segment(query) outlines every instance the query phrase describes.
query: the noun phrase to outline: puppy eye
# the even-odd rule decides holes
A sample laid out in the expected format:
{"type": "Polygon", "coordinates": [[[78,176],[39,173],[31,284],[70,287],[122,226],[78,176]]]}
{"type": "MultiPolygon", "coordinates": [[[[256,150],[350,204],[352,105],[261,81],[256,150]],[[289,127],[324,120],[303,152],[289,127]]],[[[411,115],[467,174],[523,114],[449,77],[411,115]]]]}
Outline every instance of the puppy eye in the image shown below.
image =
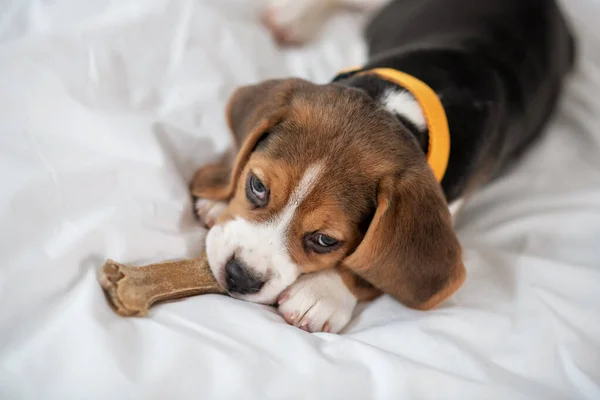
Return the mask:
{"type": "Polygon", "coordinates": [[[321,246],[324,247],[330,247],[336,245],[338,241],[328,236],[322,234],[318,234],[316,237],[316,243],[321,246]]]}
{"type": "Polygon", "coordinates": [[[265,206],[268,202],[269,198],[269,192],[264,185],[254,173],[250,172],[246,184],[246,196],[249,202],[256,207],[260,208],[265,206]]]}
{"type": "Polygon", "coordinates": [[[327,253],[332,251],[338,248],[341,243],[337,240],[331,237],[324,234],[318,233],[314,233],[305,237],[305,246],[317,253],[327,253]]]}
{"type": "Polygon", "coordinates": [[[253,193],[258,197],[262,199],[266,198],[266,189],[264,185],[262,183],[257,177],[253,175],[250,179],[250,186],[253,193]]]}

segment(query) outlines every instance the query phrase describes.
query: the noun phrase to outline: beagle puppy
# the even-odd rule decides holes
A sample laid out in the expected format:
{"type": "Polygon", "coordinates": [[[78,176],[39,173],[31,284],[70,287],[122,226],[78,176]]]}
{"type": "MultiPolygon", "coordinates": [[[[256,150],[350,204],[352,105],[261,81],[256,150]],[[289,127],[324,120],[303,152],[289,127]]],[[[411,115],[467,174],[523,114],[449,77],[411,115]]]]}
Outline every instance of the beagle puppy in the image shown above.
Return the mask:
{"type": "MultiPolygon", "coordinates": [[[[329,84],[319,85],[300,79],[277,79],[239,88],[231,97],[226,112],[237,152],[233,161],[204,166],[197,171],[190,186],[198,216],[210,228],[206,242],[208,258],[215,277],[234,297],[258,303],[275,304],[288,322],[308,331],[339,332],[347,325],[358,302],[371,300],[384,292],[411,308],[427,311],[453,294],[465,280],[460,244],[454,231],[449,207],[505,170],[540,136],[555,107],[565,77],[574,62],[574,42],[557,5],[552,0],[399,0],[389,3],[372,21],[366,32],[371,58],[366,65],[338,74],[329,84]]],[[[305,7],[338,4],[341,0],[283,0],[280,5],[301,3],[305,7]]]]}

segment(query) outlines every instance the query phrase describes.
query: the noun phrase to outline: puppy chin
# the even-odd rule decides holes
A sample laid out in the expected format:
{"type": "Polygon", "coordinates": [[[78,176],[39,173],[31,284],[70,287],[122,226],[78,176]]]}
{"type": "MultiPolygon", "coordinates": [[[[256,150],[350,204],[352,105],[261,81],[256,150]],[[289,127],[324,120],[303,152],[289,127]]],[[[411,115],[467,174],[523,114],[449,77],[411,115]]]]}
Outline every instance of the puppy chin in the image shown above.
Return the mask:
{"type": "Polygon", "coordinates": [[[274,305],[276,302],[279,296],[292,282],[287,284],[283,282],[279,279],[271,279],[267,281],[258,293],[243,295],[235,293],[230,293],[230,296],[239,299],[250,302],[268,305],[274,305]]]}
{"type": "Polygon", "coordinates": [[[242,260],[259,276],[267,276],[268,278],[259,292],[250,294],[229,293],[233,297],[251,302],[270,305],[275,303],[280,293],[295,281],[300,274],[299,268],[289,257],[281,240],[272,240],[260,225],[253,224],[248,221],[238,218],[213,226],[209,231],[206,238],[206,251],[211,271],[221,286],[227,289],[226,275],[225,268],[227,263],[234,255],[242,260]],[[266,247],[262,244],[272,242],[278,245],[266,247]],[[258,267],[262,267],[259,271],[258,267]]]}

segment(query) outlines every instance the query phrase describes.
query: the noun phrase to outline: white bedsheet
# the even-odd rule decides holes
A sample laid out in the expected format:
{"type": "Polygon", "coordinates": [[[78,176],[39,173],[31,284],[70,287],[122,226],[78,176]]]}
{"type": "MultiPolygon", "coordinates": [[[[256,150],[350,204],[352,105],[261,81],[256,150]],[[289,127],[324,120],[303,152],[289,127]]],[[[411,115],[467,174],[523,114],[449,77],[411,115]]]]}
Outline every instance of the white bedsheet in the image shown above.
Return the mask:
{"type": "Polygon", "coordinates": [[[3,0],[0,4],[0,399],[165,399],[169,398],[294,399],[535,399],[600,399],[600,67],[600,2],[596,0],[564,0],[579,35],[581,62],[547,137],[513,173],[482,191],[464,211],[457,226],[464,249],[468,278],[463,288],[441,308],[428,312],[413,312],[385,296],[364,307],[343,335],[310,334],[287,325],[272,309],[219,296],[202,296],[155,307],[148,319],[120,319],[108,308],[94,274],[106,257],[133,264],[199,255],[205,233],[193,219],[186,185],[196,167],[214,158],[229,145],[222,111],[228,95],[238,85],[267,78],[297,75],[325,83],[337,69],[361,63],[365,54],[359,31],[360,17],[348,14],[337,17],[327,29],[326,39],[306,48],[280,51],[257,21],[260,3],[254,0],[3,0]]]}

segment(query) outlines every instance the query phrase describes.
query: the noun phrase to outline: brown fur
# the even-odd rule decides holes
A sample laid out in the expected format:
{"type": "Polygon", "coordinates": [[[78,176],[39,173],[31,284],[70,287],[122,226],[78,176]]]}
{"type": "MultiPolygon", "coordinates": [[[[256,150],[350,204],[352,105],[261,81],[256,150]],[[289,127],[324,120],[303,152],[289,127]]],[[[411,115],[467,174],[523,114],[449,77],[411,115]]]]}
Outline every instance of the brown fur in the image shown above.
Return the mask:
{"type": "Polygon", "coordinates": [[[347,268],[341,266],[338,270],[345,284],[358,300],[359,301],[369,301],[374,299],[381,295],[382,291],[376,288],[368,282],[363,279],[357,275],[347,268]]]}
{"type": "Polygon", "coordinates": [[[308,167],[321,164],[323,172],[316,185],[296,211],[288,233],[287,241],[291,257],[305,273],[337,267],[345,283],[360,300],[371,300],[383,290],[408,306],[420,309],[429,309],[445,299],[458,289],[465,277],[459,243],[452,229],[450,217],[442,192],[416,142],[394,117],[383,110],[361,91],[338,85],[315,85],[302,80],[291,79],[244,87],[234,93],[228,107],[229,124],[239,149],[233,168],[211,166],[200,169],[193,181],[192,192],[195,196],[218,200],[229,200],[229,205],[217,224],[235,216],[254,221],[265,221],[282,209],[308,167]],[[269,204],[263,209],[255,209],[246,201],[245,184],[251,170],[271,192],[269,204]],[[342,241],[341,245],[330,253],[318,254],[305,248],[303,238],[309,232],[322,232],[342,241]]]}

